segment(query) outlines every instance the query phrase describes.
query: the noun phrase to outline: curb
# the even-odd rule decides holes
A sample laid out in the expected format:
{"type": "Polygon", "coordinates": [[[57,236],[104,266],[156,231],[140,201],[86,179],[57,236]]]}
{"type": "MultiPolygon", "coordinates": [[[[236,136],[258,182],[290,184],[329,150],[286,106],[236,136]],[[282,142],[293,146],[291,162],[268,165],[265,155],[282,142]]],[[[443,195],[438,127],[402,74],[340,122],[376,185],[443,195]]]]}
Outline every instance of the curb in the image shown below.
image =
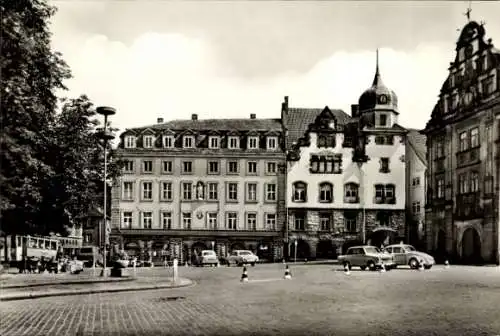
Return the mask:
{"type": "Polygon", "coordinates": [[[17,285],[19,284],[9,285],[0,285],[0,289],[16,289],[23,288],[40,287],[45,286],[62,285],[83,284],[106,283],[116,283],[137,280],[139,278],[133,277],[122,278],[118,278],[110,280],[71,280],[65,281],[49,282],[45,282],[29,284],[23,284],[17,285]]]}
{"type": "Polygon", "coordinates": [[[177,288],[190,287],[196,285],[195,281],[188,279],[184,278],[180,280],[184,283],[177,285],[166,284],[164,285],[150,285],[134,287],[117,288],[105,289],[94,289],[72,290],[65,290],[43,293],[24,293],[20,294],[8,295],[4,297],[0,297],[1,302],[22,300],[42,298],[47,297],[65,296],[82,295],[88,294],[109,293],[121,292],[142,291],[148,290],[167,289],[173,289],[177,288]]]}

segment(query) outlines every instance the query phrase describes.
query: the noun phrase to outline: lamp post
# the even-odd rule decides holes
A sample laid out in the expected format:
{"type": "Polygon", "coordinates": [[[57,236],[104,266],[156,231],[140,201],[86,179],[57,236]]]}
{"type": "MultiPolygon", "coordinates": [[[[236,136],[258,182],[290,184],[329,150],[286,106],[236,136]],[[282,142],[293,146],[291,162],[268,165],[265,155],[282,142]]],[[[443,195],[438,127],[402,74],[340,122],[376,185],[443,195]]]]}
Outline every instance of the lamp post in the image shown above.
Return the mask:
{"type": "Polygon", "coordinates": [[[295,239],[294,244],[295,245],[294,252],[294,263],[296,263],[297,259],[297,251],[298,241],[299,240],[295,239]]]}
{"type": "Polygon", "coordinates": [[[104,175],[103,179],[104,187],[104,194],[103,217],[103,222],[101,226],[101,232],[100,237],[102,240],[102,232],[104,232],[104,242],[101,242],[103,247],[103,268],[101,276],[106,277],[106,238],[108,234],[106,222],[107,222],[107,147],[108,141],[113,139],[113,135],[107,132],[107,127],[108,117],[112,115],[116,114],[116,110],[111,107],[100,106],[102,107],[97,107],[96,112],[99,114],[104,116],[104,126],[102,132],[98,135],[104,140],[104,175]]]}

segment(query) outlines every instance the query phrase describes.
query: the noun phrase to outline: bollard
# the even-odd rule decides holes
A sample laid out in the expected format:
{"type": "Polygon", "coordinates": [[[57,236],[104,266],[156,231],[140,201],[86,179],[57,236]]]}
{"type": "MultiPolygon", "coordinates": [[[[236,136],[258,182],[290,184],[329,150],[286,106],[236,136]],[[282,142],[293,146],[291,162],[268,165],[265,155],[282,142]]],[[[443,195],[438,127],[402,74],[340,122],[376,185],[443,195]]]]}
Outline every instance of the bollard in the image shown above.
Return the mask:
{"type": "Polygon", "coordinates": [[[178,277],[178,260],[176,257],[173,261],[173,276],[172,281],[174,284],[177,283],[178,277]]]}

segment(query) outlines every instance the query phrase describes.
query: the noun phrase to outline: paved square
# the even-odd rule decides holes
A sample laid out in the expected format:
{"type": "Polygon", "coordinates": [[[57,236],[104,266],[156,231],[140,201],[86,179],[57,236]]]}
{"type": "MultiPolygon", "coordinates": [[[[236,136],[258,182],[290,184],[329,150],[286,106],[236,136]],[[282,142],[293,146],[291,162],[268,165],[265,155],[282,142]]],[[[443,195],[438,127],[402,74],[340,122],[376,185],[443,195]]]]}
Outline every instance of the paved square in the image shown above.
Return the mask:
{"type": "MultiPolygon", "coordinates": [[[[339,266],[325,265],[291,265],[292,280],[282,280],[284,273],[283,264],[248,267],[250,282],[240,283],[242,268],[181,268],[181,275],[195,280],[198,285],[188,288],[121,293],[58,297],[0,303],[0,334],[4,336],[37,335],[272,335],[280,334],[311,335],[500,335],[500,267],[472,267],[452,266],[449,270],[439,265],[429,271],[418,271],[399,269],[384,273],[353,270],[349,276],[344,275],[339,266]]],[[[140,276],[161,277],[165,270],[157,268],[150,270],[141,270],[140,276]]]]}

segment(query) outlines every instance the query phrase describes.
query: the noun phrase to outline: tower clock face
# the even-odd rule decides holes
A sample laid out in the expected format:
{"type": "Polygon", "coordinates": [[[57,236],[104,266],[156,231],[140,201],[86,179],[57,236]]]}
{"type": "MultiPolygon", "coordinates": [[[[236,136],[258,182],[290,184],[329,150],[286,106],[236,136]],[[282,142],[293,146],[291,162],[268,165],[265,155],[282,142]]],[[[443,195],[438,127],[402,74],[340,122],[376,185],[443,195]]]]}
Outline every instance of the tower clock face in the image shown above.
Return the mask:
{"type": "Polygon", "coordinates": [[[379,104],[387,104],[387,96],[383,94],[381,96],[380,94],[378,101],[379,99],[379,104]]]}

